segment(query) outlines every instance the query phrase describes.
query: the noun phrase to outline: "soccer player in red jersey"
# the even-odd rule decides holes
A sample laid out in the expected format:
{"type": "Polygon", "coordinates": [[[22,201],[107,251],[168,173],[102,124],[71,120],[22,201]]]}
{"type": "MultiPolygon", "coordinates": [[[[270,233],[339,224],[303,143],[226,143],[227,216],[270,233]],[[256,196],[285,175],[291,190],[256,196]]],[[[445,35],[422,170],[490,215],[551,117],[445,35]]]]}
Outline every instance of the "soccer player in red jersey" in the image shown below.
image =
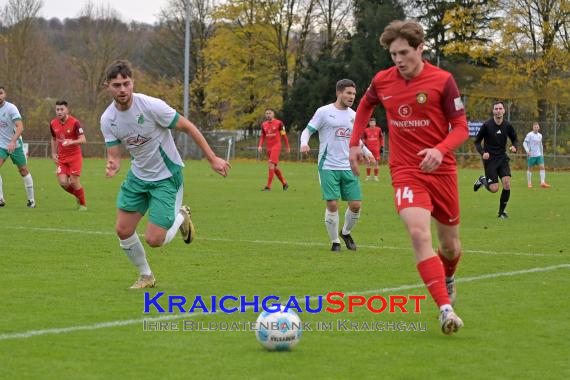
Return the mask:
{"type": "Polygon", "coordinates": [[[289,186],[278,166],[281,149],[281,137],[285,141],[287,153],[290,153],[290,148],[283,122],[275,118],[275,111],[269,108],[265,110],[265,120],[262,124],[261,129],[261,137],[259,143],[258,150],[261,154],[264,141],[266,141],[266,149],[268,157],[268,179],[267,184],[262,191],[270,191],[274,175],[277,175],[283,186],[283,190],[286,191],[289,186]]]}
{"type": "Polygon", "coordinates": [[[366,128],[362,136],[362,140],[366,146],[372,153],[375,159],[374,164],[367,160],[367,167],[366,172],[367,174],[366,181],[370,180],[371,170],[372,166],[374,166],[374,180],[378,181],[379,168],[379,164],[383,150],[384,145],[384,141],[381,128],[376,126],[376,120],[373,118],[371,118],[368,124],[368,128],[366,128]]]}
{"type": "Polygon", "coordinates": [[[57,100],[55,109],[56,117],[50,123],[50,129],[52,136],[51,144],[52,152],[52,158],[57,166],[57,170],[56,174],[60,185],[63,189],[76,197],[78,204],[78,211],[87,211],[84,190],[79,180],[82,168],[82,153],[80,145],[85,143],[86,139],[82,128],[79,121],[69,114],[68,102],[64,100],[57,100]]]}
{"type": "Polygon", "coordinates": [[[356,175],[359,171],[358,163],[362,156],[359,139],[376,105],[380,103],[385,108],[388,122],[390,145],[390,155],[389,162],[394,190],[396,208],[410,236],[419,273],[440,310],[440,318],[442,332],[450,335],[463,326],[463,322],[455,313],[452,306],[455,300],[455,272],[461,253],[461,245],[459,237],[459,205],[456,164],[453,151],[468,138],[468,127],[463,105],[456,83],[451,73],[442,70],[421,59],[424,46],[424,32],[422,26],[413,21],[393,21],[385,29],[379,40],[383,47],[388,49],[395,66],[377,73],[357,109],[354,131],[350,142],[351,150],[350,155],[351,167],[356,175]],[[432,245],[431,224],[433,216],[439,241],[438,254],[434,252],[432,245]]]}

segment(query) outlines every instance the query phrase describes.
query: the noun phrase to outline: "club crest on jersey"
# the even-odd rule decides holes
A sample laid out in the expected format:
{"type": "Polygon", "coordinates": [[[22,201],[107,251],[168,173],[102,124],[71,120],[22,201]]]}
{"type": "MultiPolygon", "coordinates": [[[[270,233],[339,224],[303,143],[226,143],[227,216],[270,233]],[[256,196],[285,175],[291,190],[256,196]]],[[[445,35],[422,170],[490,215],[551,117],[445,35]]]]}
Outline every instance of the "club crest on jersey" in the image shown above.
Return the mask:
{"type": "Polygon", "coordinates": [[[424,104],[427,102],[428,98],[428,97],[427,93],[423,92],[421,92],[416,95],[416,100],[418,104],[424,104]]]}
{"type": "Polygon", "coordinates": [[[72,130],[68,129],[67,128],[66,133],[70,134],[68,133],[71,133],[71,131],[72,130]]]}
{"type": "Polygon", "coordinates": [[[140,134],[135,137],[136,136],[132,136],[126,139],[126,141],[125,141],[127,145],[136,146],[141,146],[151,140],[151,139],[140,135],[140,134]]]}
{"type": "Polygon", "coordinates": [[[338,137],[345,138],[349,138],[351,135],[351,129],[349,128],[338,128],[335,133],[335,136],[338,137]]]}
{"type": "Polygon", "coordinates": [[[142,114],[138,115],[137,122],[137,123],[142,125],[143,123],[144,125],[145,118],[144,120],[144,116],[145,115],[142,114]]]}
{"type": "Polygon", "coordinates": [[[409,118],[412,114],[412,107],[409,105],[405,104],[398,107],[398,113],[400,117],[405,118],[409,118]]]}

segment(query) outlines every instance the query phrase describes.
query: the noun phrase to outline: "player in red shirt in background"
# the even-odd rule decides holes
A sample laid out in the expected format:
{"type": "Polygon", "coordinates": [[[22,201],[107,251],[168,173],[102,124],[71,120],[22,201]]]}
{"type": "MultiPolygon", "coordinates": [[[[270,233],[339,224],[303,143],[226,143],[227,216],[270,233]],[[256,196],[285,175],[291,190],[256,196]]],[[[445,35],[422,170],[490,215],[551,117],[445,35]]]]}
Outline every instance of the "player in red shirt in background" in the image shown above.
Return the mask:
{"type": "Polygon", "coordinates": [[[395,196],[395,205],[411,239],[420,276],[440,309],[440,318],[442,332],[450,335],[463,326],[463,322],[455,313],[452,305],[455,300],[455,272],[461,253],[461,244],[459,238],[459,204],[456,163],[453,151],[468,138],[468,127],[463,105],[455,80],[451,74],[422,60],[424,45],[424,32],[422,26],[413,21],[393,21],[385,29],[379,40],[383,47],[388,49],[395,66],[377,73],[357,109],[354,131],[350,142],[351,150],[350,154],[351,168],[357,176],[359,171],[358,163],[362,158],[359,139],[376,105],[382,103],[387,116],[390,144],[390,156],[389,161],[395,196]],[[438,255],[432,247],[431,222],[433,216],[439,240],[438,255]]]}
{"type": "Polygon", "coordinates": [[[52,157],[57,166],[57,171],[56,173],[60,186],[65,190],[76,197],[79,211],[87,211],[84,190],[79,181],[82,168],[82,153],[80,145],[85,143],[86,139],[82,128],[78,120],[69,114],[68,103],[64,100],[57,100],[55,110],[57,117],[50,122],[52,157]]]}
{"type": "Polygon", "coordinates": [[[267,184],[262,191],[270,191],[272,182],[274,175],[277,175],[283,186],[283,190],[286,191],[289,187],[281,171],[277,166],[278,166],[281,149],[281,137],[283,137],[286,145],[287,153],[290,153],[290,148],[283,122],[275,118],[274,110],[268,108],[265,111],[265,120],[262,124],[261,129],[261,137],[259,143],[258,150],[261,154],[262,150],[263,142],[266,141],[266,149],[268,157],[268,180],[267,184]]]}
{"type": "Polygon", "coordinates": [[[374,164],[367,160],[367,167],[366,172],[367,174],[366,181],[370,180],[371,170],[372,164],[374,167],[374,180],[379,181],[378,177],[379,169],[379,164],[381,157],[382,152],[383,154],[384,140],[381,128],[376,126],[376,120],[373,118],[371,118],[368,124],[368,128],[365,129],[362,136],[362,140],[366,146],[372,153],[375,159],[374,164]]]}

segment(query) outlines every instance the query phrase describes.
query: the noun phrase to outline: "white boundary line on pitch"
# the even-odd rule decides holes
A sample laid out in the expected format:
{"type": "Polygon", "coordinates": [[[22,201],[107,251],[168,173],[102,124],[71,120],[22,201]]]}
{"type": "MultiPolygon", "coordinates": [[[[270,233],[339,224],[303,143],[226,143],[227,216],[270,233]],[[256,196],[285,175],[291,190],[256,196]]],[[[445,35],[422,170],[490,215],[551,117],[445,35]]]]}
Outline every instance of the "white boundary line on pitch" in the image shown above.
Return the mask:
{"type": "MultiPolygon", "coordinates": [[[[121,320],[69,327],[37,330],[31,330],[23,332],[4,334],[0,335],[0,341],[14,339],[22,339],[51,334],[62,334],[80,331],[86,331],[125,326],[143,323],[143,321],[164,321],[212,315],[224,314],[226,313],[180,313],[180,314],[152,317],[137,319],[121,320]]],[[[458,283],[472,282],[487,279],[502,277],[515,276],[533,273],[546,272],[561,269],[570,269],[570,263],[544,267],[538,267],[517,271],[493,273],[456,279],[458,283]]],[[[383,288],[356,292],[344,293],[349,295],[354,294],[359,295],[383,293],[422,288],[426,285],[422,283],[383,288]]],[[[244,309],[249,310],[254,307],[248,306],[244,309]]],[[[317,300],[317,297],[311,297],[310,300],[317,300]]],[[[304,304],[305,300],[300,300],[299,303],[304,304]]]]}
{"type": "MultiPolygon", "coordinates": [[[[314,242],[273,241],[267,240],[250,240],[242,239],[220,238],[207,238],[196,238],[197,240],[208,241],[238,242],[242,243],[261,244],[278,244],[285,245],[308,246],[323,246],[324,243],[314,242]]],[[[28,230],[44,232],[76,233],[102,235],[115,235],[115,233],[108,231],[95,231],[71,229],[60,228],[42,227],[7,226],[6,226],[2,228],[20,230],[28,230]]],[[[495,255],[520,256],[543,257],[566,257],[567,255],[540,253],[505,252],[500,252],[480,250],[463,250],[464,253],[495,255]]],[[[406,248],[390,246],[383,246],[360,244],[358,246],[363,248],[411,251],[412,248],[406,248]]]]}

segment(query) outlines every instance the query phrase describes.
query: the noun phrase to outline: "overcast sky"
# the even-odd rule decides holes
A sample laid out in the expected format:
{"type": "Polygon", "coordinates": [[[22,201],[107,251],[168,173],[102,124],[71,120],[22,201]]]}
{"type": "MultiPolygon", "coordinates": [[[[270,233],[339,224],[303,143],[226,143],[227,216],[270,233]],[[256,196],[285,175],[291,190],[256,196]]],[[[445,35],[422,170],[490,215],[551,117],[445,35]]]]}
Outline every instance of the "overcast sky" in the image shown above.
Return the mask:
{"type": "MultiPolygon", "coordinates": [[[[152,24],[158,21],[158,15],[161,9],[167,7],[168,0],[117,0],[113,1],[105,0],[90,0],[95,6],[101,5],[106,6],[112,3],[111,7],[120,14],[122,20],[127,22],[132,21],[137,21],[152,24]]],[[[61,19],[77,17],[79,13],[89,1],[89,0],[43,0],[43,6],[40,12],[40,16],[49,19],[55,17],[61,19]]],[[[6,0],[0,0],[2,6],[6,4],[6,0]]]]}

